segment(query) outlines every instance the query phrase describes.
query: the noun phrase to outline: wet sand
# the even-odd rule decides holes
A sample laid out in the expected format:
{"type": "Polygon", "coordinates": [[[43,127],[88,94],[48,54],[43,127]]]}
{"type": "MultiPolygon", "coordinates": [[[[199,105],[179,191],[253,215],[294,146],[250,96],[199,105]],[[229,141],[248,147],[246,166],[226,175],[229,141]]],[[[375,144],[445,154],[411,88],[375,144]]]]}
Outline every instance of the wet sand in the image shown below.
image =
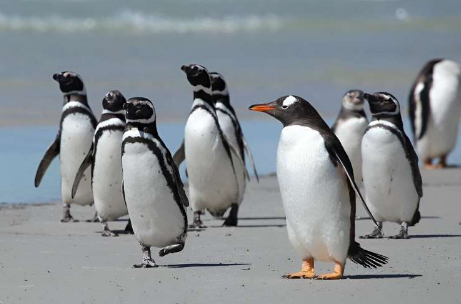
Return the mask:
{"type": "MultiPolygon", "coordinates": [[[[346,267],[346,279],[339,281],[289,280],[280,277],[287,272],[299,270],[301,262],[288,241],[278,186],[275,176],[264,177],[258,185],[255,181],[249,185],[245,201],[241,208],[239,228],[220,228],[222,222],[205,216],[207,228],[201,231],[190,231],[185,251],[161,258],[156,255],[157,249],[153,250],[154,258],[161,267],[154,269],[132,269],[131,265],[141,260],[141,249],[133,235],[122,235],[116,238],[100,238],[101,226],[95,223],[60,224],[61,208],[60,204],[30,205],[1,205],[0,213],[0,303],[128,303],[221,303],[309,303],[315,301],[338,301],[344,303],[454,303],[460,300],[461,230],[461,169],[450,169],[442,171],[423,172],[424,186],[424,197],[421,203],[422,220],[419,225],[410,229],[411,240],[359,240],[363,247],[390,257],[389,264],[379,269],[366,269],[349,262],[346,267]]],[[[75,217],[82,220],[91,217],[94,212],[93,208],[76,206],[71,209],[75,217]]],[[[371,232],[372,224],[368,219],[357,220],[357,235],[371,232]]],[[[323,273],[332,270],[333,264],[316,263],[316,273],[323,273]]],[[[397,234],[399,225],[388,224],[383,227],[386,235],[397,234]]],[[[123,230],[126,220],[109,223],[114,230],[123,230]]],[[[360,206],[357,215],[366,216],[360,206]]]]}

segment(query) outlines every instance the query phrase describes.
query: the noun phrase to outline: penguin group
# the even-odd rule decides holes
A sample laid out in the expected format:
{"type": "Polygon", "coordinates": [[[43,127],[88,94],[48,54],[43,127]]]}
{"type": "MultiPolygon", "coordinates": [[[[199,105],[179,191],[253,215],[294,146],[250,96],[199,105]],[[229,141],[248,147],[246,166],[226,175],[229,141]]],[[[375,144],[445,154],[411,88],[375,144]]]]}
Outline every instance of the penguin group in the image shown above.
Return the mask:
{"type": "MultiPolygon", "coordinates": [[[[342,98],[340,113],[331,128],[310,102],[297,95],[287,95],[268,103],[251,105],[249,110],[266,113],[283,124],[277,151],[277,177],[286,218],[288,239],[302,259],[301,270],[284,276],[289,279],[342,279],[347,259],[366,268],[378,268],[389,262],[386,256],[363,248],[357,241],[355,226],[358,199],[375,225],[372,233],[359,237],[363,239],[384,238],[383,222],[399,223],[401,231],[391,239],[409,239],[408,228],[419,223],[421,216],[419,209],[423,191],[418,154],[427,170],[447,167],[447,156],[455,147],[461,110],[461,69],[454,61],[436,58],[425,65],[412,86],[409,97],[409,110],[413,135],[413,143],[405,133],[399,100],[389,92],[366,93],[358,89],[348,90],[342,98]],[[317,275],[314,266],[315,260],[335,263],[333,272],[317,275]],[[367,118],[364,104],[368,104],[371,117],[367,118]]],[[[63,222],[76,222],[69,210],[72,204],[95,206],[97,219],[102,225],[102,236],[118,236],[108,227],[108,222],[129,215],[129,221],[124,232],[135,234],[143,254],[141,262],[132,266],[136,268],[158,267],[151,254],[151,247],[159,248],[159,257],[184,250],[188,228],[205,229],[201,216],[206,212],[218,219],[229,213],[222,226],[238,226],[238,215],[250,176],[246,164],[247,160],[258,183],[259,178],[253,157],[236,114],[230,102],[229,89],[223,76],[196,63],[180,67],[193,90],[193,102],[185,125],[183,142],[173,156],[157,131],[157,114],[153,102],[144,97],[125,98],[119,90],[110,90],[102,100],[103,111],[98,123],[89,105],[83,80],[77,73],[69,71],[54,74],[64,98],[58,134],[40,162],[35,178],[37,188],[55,156],[60,156],[63,222]],[[179,167],[184,161],[188,180],[188,196],[179,172],[179,167]],[[194,218],[189,225],[187,214],[190,205],[194,218]]]]}

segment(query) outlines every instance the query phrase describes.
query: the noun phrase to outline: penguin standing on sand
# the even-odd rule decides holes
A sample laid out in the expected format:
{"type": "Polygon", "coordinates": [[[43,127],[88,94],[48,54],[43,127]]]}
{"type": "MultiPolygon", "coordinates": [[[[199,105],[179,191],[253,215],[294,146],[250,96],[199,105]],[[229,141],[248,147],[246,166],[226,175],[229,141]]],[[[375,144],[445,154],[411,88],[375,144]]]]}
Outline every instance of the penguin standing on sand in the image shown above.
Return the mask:
{"type": "Polygon", "coordinates": [[[83,173],[81,185],[76,193],[74,198],[71,197],[72,185],[80,165],[85,158],[92,144],[93,135],[97,124],[97,121],[88,103],[86,91],[82,78],[76,73],[68,71],[53,74],[53,79],[59,83],[60,89],[64,95],[64,99],[59,130],[55,140],[47,150],[38,167],[35,178],[35,187],[39,186],[46,171],[53,159],[60,154],[61,172],[61,190],[63,205],[63,218],[60,222],[77,222],[70,214],[70,204],[76,204],[84,206],[93,204],[93,195],[91,187],[91,173],[89,168],[83,173]]]}
{"type": "Polygon", "coordinates": [[[343,97],[341,110],[332,128],[332,130],[339,139],[351,162],[354,172],[355,180],[358,185],[362,185],[362,168],[361,143],[364,132],[368,125],[368,121],[364,109],[363,91],[359,90],[349,90],[343,97]]]}
{"type": "Polygon", "coordinates": [[[188,80],[193,87],[194,95],[194,101],[185,128],[185,135],[183,145],[175,154],[175,163],[179,164],[178,160],[182,159],[181,154],[185,156],[189,181],[189,195],[194,214],[193,227],[204,227],[200,217],[202,210],[207,209],[213,214],[223,214],[230,206],[232,210],[222,226],[236,226],[238,222],[237,216],[240,200],[244,193],[239,190],[244,187],[244,183],[240,183],[244,177],[249,175],[238,151],[226,137],[219,123],[212,97],[211,77],[205,67],[195,64],[181,66],[182,70],[186,73],[188,80]],[[236,163],[243,164],[237,166],[236,163]]]}
{"type": "Polygon", "coordinates": [[[400,113],[400,106],[398,100],[391,94],[384,92],[363,95],[369,104],[372,115],[372,120],[366,130],[362,142],[363,174],[366,197],[373,215],[378,222],[378,227],[370,234],[364,236],[363,238],[380,238],[384,237],[381,230],[383,220],[401,224],[401,230],[399,234],[390,238],[408,239],[408,226],[412,226],[419,222],[421,216],[419,210],[420,199],[423,195],[422,181],[418,165],[418,158],[409,139],[405,133],[400,113]]]}
{"type": "MultiPolygon", "coordinates": [[[[122,181],[121,152],[122,139],[125,128],[125,113],[124,106],[127,100],[118,90],[114,90],[107,93],[102,102],[103,112],[94,134],[93,144],[85,159],[81,165],[76,176],[72,190],[72,197],[74,197],[81,179],[84,173],[90,165],[92,169],[92,183],[95,207],[97,215],[103,227],[102,236],[118,236],[108,228],[107,221],[114,220],[128,214],[127,208],[123,198],[121,187],[122,181]]],[[[131,225],[129,222],[125,231],[132,233],[131,225]]]]}
{"type": "Polygon", "coordinates": [[[387,263],[387,257],[363,249],[355,240],[356,190],[366,207],[355,181],[352,166],[347,155],[338,139],[311,104],[300,97],[291,95],[282,97],[271,103],[250,106],[250,110],[264,112],[281,121],[283,125],[277,153],[277,174],[284,208],[286,215],[288,235],[291,243],[301,256],[303,260],[301,272],[289,274],[285,278],[315,278],[314,259],[335,262],[334,272],[317,276],[316,279],[342,279],[347,258],[367,268],[375,268],[387,263]]]}
{"type": "Polygon", "coordinates": [[[461,112],[461,69],[459,65],[451,60],[441,59],[436,59],[428,62],[419,73],[415,82],[410,90],[409,101],[409,110],[415,145],[420,158],[423,160],[425,168],[430,169],[446,167],[446,160],[448,155],[454,148],[456,143],[461,112]],[[434,166],[431,161],[435,158],[440,158],[440,162],[434,166]]]}
{"type": "Polygon", "coordinates": [[[155,108],[150,100],[140,97],[128,99],[125,107],[126,111],[126,129],[123,137],[122,148],[123,192],[135,235],[142,247],[143,259],[140,264],[135,264],[134,268],[141,268],[158,267],[151,256],[150,247],[162,247],[158,254],[162,256],[183,250],[187,233],[187,217],[185,209],[189,204],[178,170],[169,151],[157,132],[155,108]]]}

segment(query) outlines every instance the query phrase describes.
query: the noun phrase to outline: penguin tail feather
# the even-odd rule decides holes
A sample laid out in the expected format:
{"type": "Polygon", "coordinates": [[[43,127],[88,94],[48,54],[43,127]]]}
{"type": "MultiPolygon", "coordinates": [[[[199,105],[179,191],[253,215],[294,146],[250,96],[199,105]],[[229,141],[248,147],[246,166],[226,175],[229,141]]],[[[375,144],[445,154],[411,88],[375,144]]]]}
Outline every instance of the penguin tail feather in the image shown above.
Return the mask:
{"type": "Polygon", "coordinates": [[[350,246],[348,258],[353,262],[361,265],[366,268],[374,268],[381,267],[388,262],[388,257],[384,256],[380,254],[369,251],[360,247],[360,244],[354,241],[354,245],[350,246]]]}
{"type": "Polygon", "coordinates": [[[410,223],[409,222],[409,226],[413,226],[417,224],[417,222],[418,224],[421,218],[421,215],[419,211],[420,210],[416,210],[416,211],[410,223]]]}

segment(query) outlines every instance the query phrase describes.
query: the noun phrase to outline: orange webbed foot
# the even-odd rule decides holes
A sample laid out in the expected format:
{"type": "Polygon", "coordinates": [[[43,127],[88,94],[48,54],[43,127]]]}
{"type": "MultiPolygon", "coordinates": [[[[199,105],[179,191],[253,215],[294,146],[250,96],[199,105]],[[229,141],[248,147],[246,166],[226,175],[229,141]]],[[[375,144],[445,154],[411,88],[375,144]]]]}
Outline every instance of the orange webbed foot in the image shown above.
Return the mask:
{"type": "Polygon", "coordinates": [[[323,274],[316,277],[316,279],[321,280],[337,280],[342,278],[343,276],[344,271],[344,267],[341,263],[337,262],[335,262],[335,266],[334,271],[333,273],[323,274]]]}
{"type": "Polygon", "coordinates": [[[311,279],[315,277],[314,265],[314,261],[312,257],[303,261],[302,268],[300,272],[293,273],[289,274],[283,276],[283,278],[292,279],[311,279]]]}

